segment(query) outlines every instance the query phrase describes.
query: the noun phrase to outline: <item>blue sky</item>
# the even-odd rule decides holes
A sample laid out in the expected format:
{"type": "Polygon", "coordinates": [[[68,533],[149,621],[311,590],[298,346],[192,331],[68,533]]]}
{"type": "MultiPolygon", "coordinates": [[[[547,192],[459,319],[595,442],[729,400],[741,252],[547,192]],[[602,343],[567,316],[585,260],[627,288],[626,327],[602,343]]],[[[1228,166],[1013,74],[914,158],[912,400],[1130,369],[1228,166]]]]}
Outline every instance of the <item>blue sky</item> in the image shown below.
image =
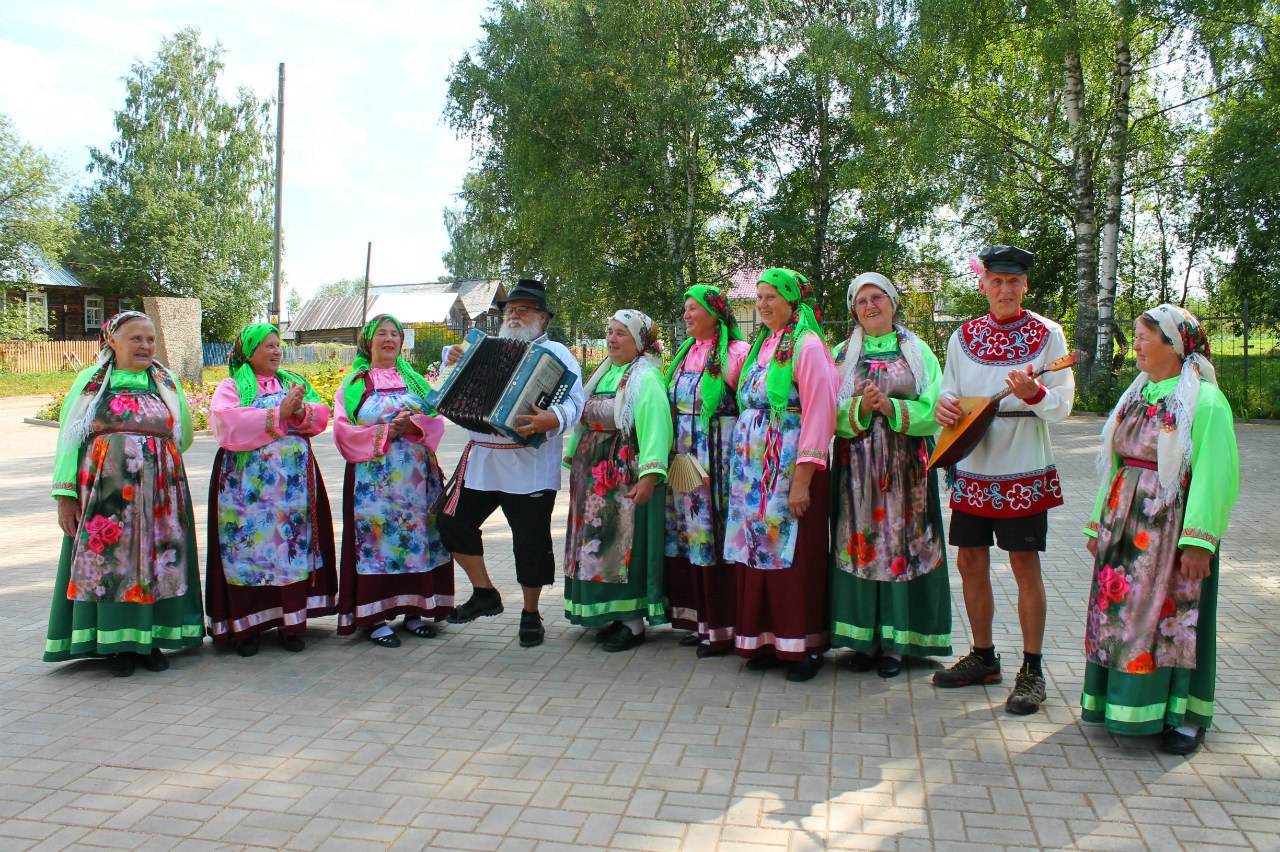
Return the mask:
{"type": "Polygon", "coordinates": [[[478,0],[372,0],[366,3],[335,0],[220,0],[216,2],[90,2],[86,0],[0,0],[0,111],[11,116],[22,139],[61,159],[72,181],[86,182],[89,147],[106,147],[114,140],[113,113],[124,105],[124,79],[135,61],[153,59],[162,38],[190,25],[200,28],[205,44],[221,41],[225,66],[221,88],[228,98],[245,85],[264,98],[275,96],[278,63],[286,62],[284,195],[285,295],[293,287],[305,296],[327,280],[363,276],[366,242],[373,240],[372,281],[384,284],[434,280],[445,271],[440,255],[449,248],[441,212],[454,204],[472,152],[469,140],[457,139],[442,119],[450,66],[480,39],[487,4],[478,0]]]}

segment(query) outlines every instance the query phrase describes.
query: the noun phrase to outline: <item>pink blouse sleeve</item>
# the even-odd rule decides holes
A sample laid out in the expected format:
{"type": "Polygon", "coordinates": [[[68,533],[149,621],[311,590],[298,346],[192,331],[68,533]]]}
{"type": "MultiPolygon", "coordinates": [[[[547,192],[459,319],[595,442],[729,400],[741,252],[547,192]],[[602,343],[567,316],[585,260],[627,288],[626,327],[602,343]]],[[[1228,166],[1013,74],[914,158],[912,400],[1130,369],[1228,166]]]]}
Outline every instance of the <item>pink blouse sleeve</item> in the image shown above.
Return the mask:
{"type": "Polygon", "coordinates": [[[751,343],[744,340],[730,340],[728,346],[728,362],[725,372],[726,384],[731,388],[736,389],[746,360],[750,352],[751,343]]]}
{"type": "MultiPolygon", "coordinates": [[[[348,418],[344,401],[345,387],[340,387],[335,398],[334,440],[341,454],[348,462],[356,463],[369,461],[386,453],[389,435],[389,425],[384,423],[369,425],[353,424],[348,418]]],[[[354,392],[359,392],[357,388],[352,388],[354,392]]]]}
{"type": "Polygon", "coordinates": [[[290,433],[306,437],[311,437],[321,433],[326,429],[330,418],[330,412],[328,406],[323,403],[304,403],[302,411],[299,415],[289,418],[288,423],[290,433]]]}
{"type": "Polygon", "coordinates": [[[281,422],[280,407],[258,408],[240,405],[239,393],[234,379],[226,378],[220,382],[215,391],[210,407],[210,425],[216,439],[222,448],[234,451],[246,451],[260,448],[287,434],[287,425],[281,422]]]}
{"type": "Polygon", "coordinates": [[[413,414],[410,419],[423,433],[420,438],[409,438],[424,445],[433,453],[437,450],[444,431],[444,418],[439,415],[413,414]]]}
{"type": "Polygon", "coordinates": [[[802,412],[797,463],[811,462],[820,468],[827,468],[835,429],[836,411],[837,373],[830,352],[817,334],[809,333],[804,336],[796,361],[795,375],[802,412]]]}

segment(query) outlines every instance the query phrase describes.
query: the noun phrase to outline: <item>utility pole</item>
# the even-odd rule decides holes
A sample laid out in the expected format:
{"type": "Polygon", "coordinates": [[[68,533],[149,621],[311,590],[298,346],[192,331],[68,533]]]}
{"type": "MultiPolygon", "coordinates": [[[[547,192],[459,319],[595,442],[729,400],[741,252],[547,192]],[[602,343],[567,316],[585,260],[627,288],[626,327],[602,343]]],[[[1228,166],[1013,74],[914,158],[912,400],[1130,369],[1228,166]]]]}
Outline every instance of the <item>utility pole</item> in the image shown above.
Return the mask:
{"type": "Polygon", "coordinates": [[[363,302],[361,325],[368,321],[368,300],[370,276],[371,250],[372,246],[371,240],[367,245],[366,268],[364,279],[363,302]]]}
{"type": "Polygon", "coordinates": [[[281,312],[281,261],[283,140],[285,75],[285,65],[282,61],[279,66],[275,185],[273,293],[269,321],[273,324],[279,323],[281,312]]]}

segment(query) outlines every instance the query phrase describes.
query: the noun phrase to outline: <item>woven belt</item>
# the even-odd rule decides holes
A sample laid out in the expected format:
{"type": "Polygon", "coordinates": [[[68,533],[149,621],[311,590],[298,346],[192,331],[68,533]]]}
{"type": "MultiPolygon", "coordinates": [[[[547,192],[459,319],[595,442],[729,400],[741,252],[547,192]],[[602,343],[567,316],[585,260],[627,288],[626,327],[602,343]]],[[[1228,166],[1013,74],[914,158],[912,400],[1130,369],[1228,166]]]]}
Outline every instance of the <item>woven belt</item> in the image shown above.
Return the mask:
{"type": "Polygon", "coordinates": [[[1005,418],[1036,417],[1035,413],[1031,411],[998,411],[996,415],[998,417],[1005,418]]]}
{"type": "Polygon", "coordinates": [[[463,451],[455,470],[449,481],[445,486],[442,496],[444,503],[441,511],[448,516],[454,516],[460,498],[470,454],[472,449],[477,446],[489,449],[500,450],[511,450],[524,449],[525,445],[517,444],[484,442],[473,440],[469,440],[463,451]]]}
{"type": "Polygon", "coordinates": [[[1130,458],[1122,458],[1122,466],[1137,468],[1146,470],[1157,471],[1158,469],[1157,463],[1148,461],[1142,459],[1130,458]]]}

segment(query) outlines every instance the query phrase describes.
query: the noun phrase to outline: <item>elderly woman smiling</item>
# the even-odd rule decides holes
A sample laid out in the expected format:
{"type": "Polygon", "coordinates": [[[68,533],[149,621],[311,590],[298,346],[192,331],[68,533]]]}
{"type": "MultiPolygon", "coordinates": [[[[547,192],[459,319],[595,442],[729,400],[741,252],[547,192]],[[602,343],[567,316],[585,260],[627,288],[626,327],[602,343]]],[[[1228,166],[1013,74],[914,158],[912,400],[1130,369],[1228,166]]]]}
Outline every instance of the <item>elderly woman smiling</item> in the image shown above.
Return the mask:
{"type": "Polygon", "coordinates": [[[183,389],[175,376],[155,360],[156,331],[147,315],[130,311],[115,315],[102,326],[99,361],[78,375],[63,405],[55,463],[53,493],[58,503],[58,521],[65,535],[49,621],[44,661],[110,655],[115,676],[129,676],[139,662],[150,671],[162,671],[170,666],[161,650],[200,646],[204,631],[191,500],[181,455],[192,443],[191,421],[183,389]]]}

